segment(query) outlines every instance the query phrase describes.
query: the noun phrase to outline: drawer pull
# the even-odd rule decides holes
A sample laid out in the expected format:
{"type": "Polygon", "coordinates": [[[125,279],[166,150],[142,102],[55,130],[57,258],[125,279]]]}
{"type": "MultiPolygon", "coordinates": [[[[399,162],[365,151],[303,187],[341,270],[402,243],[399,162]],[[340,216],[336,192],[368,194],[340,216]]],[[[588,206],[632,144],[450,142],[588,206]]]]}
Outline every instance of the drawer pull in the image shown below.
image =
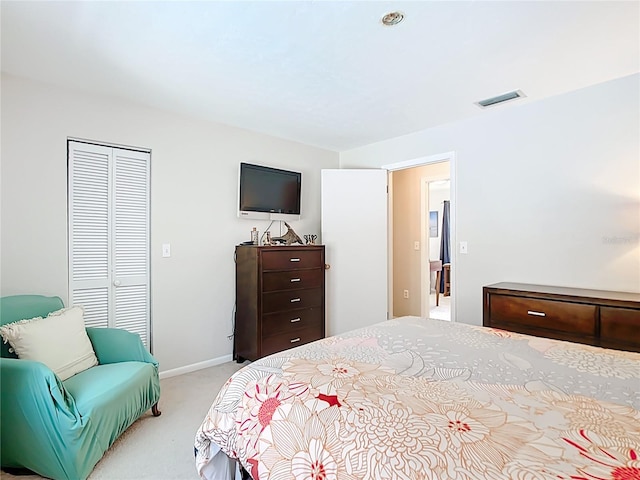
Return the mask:
{"type": "Polygon", "coordinates": [[[292,319],[291,318],[290,323],[295,323],[301,321],[301,318],[299,317],[297,318],[292,319]]]}
{"type": "Polygon", "coordinates": [[[299,282],[302,280],[299,278],[294,278],[290,279],[290,282],[299,282]]]}
{"type": "Polygon", "coordinates": [[[290,339],[290,343],[295,343],[300,341],[301,339],[302,338],[298,337],[296,338],[295,338],[291,340],[290,339]]]}
{"type": "Polygon", "coordinates": [[[291,258],[290,261],[293,262],[299,262],[300,260],[300,258],[291,258]]]}
{"type": "Polygon", "coordinates": [[[291,303],[299,302],[302,300],[299,298],[295,298],[290,300],[291,303]]]}
{"type": "Polygon", "coordinates": [[[528,310],[527,314],[535,316],[544,317],[547,315],[543,312],[540,312],[528,310]]]}

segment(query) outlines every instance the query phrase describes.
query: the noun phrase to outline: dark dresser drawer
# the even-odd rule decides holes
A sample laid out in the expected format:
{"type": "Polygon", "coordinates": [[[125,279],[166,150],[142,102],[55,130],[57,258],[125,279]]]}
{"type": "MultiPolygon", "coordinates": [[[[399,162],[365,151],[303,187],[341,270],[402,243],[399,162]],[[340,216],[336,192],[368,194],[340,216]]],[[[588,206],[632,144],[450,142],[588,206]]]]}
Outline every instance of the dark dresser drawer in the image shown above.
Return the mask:
{"type": "Polygon", "coordinates": [[[309,268],[324,267],[322,259],[322,252],[318,250],[305,250],[298,246],[299,250],[295,248],[284,251],[272,250],[274,251],[264,251],[262,255],[262,267],[264,271],[269,270],[288,270],[309,268]]]}
{"type": "Polygon", "coordinates": [[[504,282],[483,286],[483,325],[526,334],[622,350],[640,351],[640,293],[597,290],[504,282]]]}
{"type": "Polygon", "coordinates": [[[262,281],[263,287],[263,292],[269,292],[281,290],[301,289],[308,288],[320,287],[324,279],[324,270],[319,269],[303,270],[272,271],[263,273],[262,281]]]}
{"type": "Polygon", "coordinates": [[[322,324],[301,329],[290,330],[288,333],[263,338],[262,343],[262,349],[263,355],[267,355],[318,340],[323,338],[323,331],[322,324]]]}
{"type": "Polygon", "coordinates": [[[297,290],[264,293],[262,296],[262,313],[264,314],[294,309],[300,309],[312,307],[318,307],[322,305],[323,293],[321,288],[297,290]]]}
{"type": "Polygon", "coordinates": [[[526,318],[526,324],[533,327],[575,334],[593,336],[595,332],[596,307],[592,305],[586,305],[575,303],[519,297],[505,296],[494,296],[491,301],[490,309],[493,322],[512,322],[522,324],[526,318]]]}
{"type": "Polygon", "coordinates": [[[314,308],[290,310],[285,312],[267,314],[263,316],[262,323],[262,327],[263,335],[267,336],[290,332],[293,329],[302,329],[315,326],[322,326],[324,320],[321,307],[312,307],[314,308]]]}
{"type": "Polygon", "coordinates": [[[631,343],[636,346],[635,350],[640,352],[640,310],[624,308],[608,307],[601,307],[600,312],[600,330],[601,346],[614,348],[617,346],[631,343]]]}

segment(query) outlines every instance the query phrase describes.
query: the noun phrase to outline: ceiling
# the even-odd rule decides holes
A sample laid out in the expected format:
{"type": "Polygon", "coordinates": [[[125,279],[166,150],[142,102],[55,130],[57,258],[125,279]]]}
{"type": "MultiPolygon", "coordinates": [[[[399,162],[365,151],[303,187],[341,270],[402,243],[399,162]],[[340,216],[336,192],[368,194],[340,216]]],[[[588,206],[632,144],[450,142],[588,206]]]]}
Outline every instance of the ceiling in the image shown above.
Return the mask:
{"type": "Polygon", "coordinates": [[[638,72],[640,60],[640,2],[520,1],[281,1],[118,2],[114,1],[36,2],[1,1],[1,67],[5,73],[132,101],[140,104],[239,127],[332,150],[342,151],[431,127],[508,108],[638,72]],[[473,102],[518,89],[528,97],[483,110],[473,102]],[[382,26],[381,17],[394,9],[404,12],[405,21],[393,27],[382,26]]]}

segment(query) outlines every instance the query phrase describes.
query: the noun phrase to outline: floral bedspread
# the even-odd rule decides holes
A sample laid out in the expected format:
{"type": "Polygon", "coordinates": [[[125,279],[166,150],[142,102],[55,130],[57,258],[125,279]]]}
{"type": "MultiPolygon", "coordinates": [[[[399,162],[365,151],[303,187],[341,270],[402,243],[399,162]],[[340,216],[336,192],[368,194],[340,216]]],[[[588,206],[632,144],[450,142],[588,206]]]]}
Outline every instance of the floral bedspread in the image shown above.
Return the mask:
{"type": "Polygon", "coordinates": [[[409,479],[413,480],[478,479],[630,480],[640,479],[640,355],[516,334],[494,329],[414,317],[403,317],[279,353],[249,364],[229,379],[221,390],[196,434],[196,467],[204,479],[212,454],[219,449],[232,459],[238,459],[254,480],[327,479],[409,479]]]}

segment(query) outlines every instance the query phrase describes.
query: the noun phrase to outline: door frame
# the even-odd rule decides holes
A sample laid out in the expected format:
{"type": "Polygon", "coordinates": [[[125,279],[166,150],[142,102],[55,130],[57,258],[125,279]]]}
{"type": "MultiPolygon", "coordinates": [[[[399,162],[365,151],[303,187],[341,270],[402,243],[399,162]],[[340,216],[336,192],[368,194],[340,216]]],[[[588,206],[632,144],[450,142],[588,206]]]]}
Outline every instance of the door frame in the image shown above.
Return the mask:
{"type": "MultiPolygon", "coordinates": [[[[450,272],[451,283],[450,287],[451,305],[451,322],[456,321],[457,287],[457,277],[455,273],[457,261],[457,217],[456,212],[457,208],[456,185],[456,151],[451,151],[438,154],[420,157],[414,159],[383,165],[379,168],[385,169],[389,172],[449,161],[450,199],[451,199],[450,208],[451,261],[450,272]]],[[[388,205],[388,251],[388,317],[393,311],[393,207],[392,182],[388,182],[389,186],[388,205]]],[[[421,248],[421,286],[424,287],[425,266],[428,259],[425,255],[426,248],[421,248]]],[[[421,305],[421,312],[424,317],[424,304],[422,300],[421,305]]],[[[424,224],[422,230],[424,236],[424,224]]],[[[424,217],[421,221],[425,222],[424,217]]]]}

